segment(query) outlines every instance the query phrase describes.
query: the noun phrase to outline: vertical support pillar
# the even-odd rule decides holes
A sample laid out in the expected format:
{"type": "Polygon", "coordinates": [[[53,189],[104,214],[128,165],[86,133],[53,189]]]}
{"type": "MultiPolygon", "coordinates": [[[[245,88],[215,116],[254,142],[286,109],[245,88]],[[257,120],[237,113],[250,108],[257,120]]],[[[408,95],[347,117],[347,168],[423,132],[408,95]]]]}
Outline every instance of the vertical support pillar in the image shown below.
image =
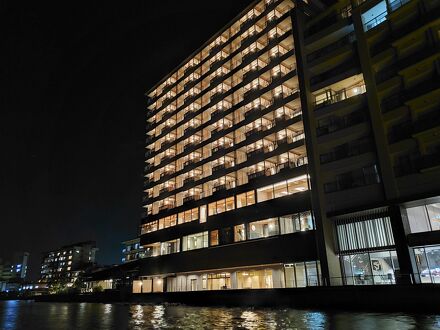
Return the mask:
{"type": "Polygon", "coordinates": [[[310,78],[307,67],[306,53],[306,49],[304,37],[304,29],[306,25],[306,21],[304,11],[304,5],[302,1],[297,1],[291,13],[298,77],[300,92],[301,102],[308,161],[308,171],[310,176],[311,186],[311,204],[315,220],[316,230],[317,253],[320,262],[323,282],[325,286],[342,284],[341,271],[339,259],[335,252],[335,247],[333,235],[333,226],[326,217],[325,198],[323,188],[323,183],[319,180],[320,168],[316,132],[316,122],[313,112],[313,103],[310,85],[310,78]]]}
{"type": "Polygon", "coordinates": [[[405,284],[418,283],[420,279],[416,276],[414,276],[414,271],[415,261],[413,256],[407,243],[405,227],[401,211],[399,205],[391,205],[389,208],[390,218],[395,244],[396,251],[398,259],[400,270],[400,274],[397,274],[396,279],[396,284],[405,284]]]}
{"type": "Polygon", "coordinates": [[[357,42],[357,49],[363,75],[367,91],[367,100],[369,113],[373,135],[377,152],[379,166],[381,174],[381,178],[386,199],[394,199],[398,197],[398,191],[393,168],[390,156],[390,152],[387,137],[385,133],[385,128],[381,112],[380,101],[377,88],[373,66],[373,62],[370,55],[369,47],[362,21],[360,7],[355,7],[352,11],[352,19],[357,42]]]}

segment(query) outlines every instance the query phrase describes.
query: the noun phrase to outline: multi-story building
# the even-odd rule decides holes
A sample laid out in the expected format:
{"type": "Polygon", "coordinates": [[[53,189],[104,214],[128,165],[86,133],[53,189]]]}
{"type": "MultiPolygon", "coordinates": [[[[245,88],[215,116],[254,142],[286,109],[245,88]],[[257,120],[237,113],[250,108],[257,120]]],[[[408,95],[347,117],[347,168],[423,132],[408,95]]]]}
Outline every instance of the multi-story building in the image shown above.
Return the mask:
{"type": "Polygon", "coordinates": [[[134,239],[122,242],[122,258],[121,260],[123,263],[136,260],[143,257],[143,252],[144,252],[143,248],[140,244],[140,238],[136,238],[134,239]]]}
{"type": "Polygon", "coordinates": [[[18,289],[21,283],[26,279],[28,265],[29,255],[28,251],[21,253],[14,253],[12,260],[4,260],[0,259],[0,292],[8,290],[13,290],[18,289]]]}
{"type": "Polygon", "coordinates": [[[375,284],[400,282],[440,282],[440,226],[440,171],[440,103],[439,2],[429,0],[410,0],[358,1],[341,1],[315,16],[309,17],[305,3],[300,3],[292,16],[303,112],[311,178],[314,215],[326,243],[335,238],[336,259],[329,248],[319,260],[327,258],[330,277],[342,277],[345,284],[375,284]]]}
{"type": "Polygon", "coordinates": [[[80,275],[85,271],[95,265],[95,261],[97,249],[95,241],[86,241],[68,245],[52,251],[44,253],[41,266],[41,276],[39,282],[47,284],[49,287],[55,285],[72,286],[80,275]]]}
{"type": "Polygon", "coordinates": [[[144,214],[140,240],[145,252],[140,271],[141,278],[133,284],[133,292],[145,292],[288,287],[349,284],[389,284],[399,282],[438,281],[435,268],[440,266],[440,238],[438,197],[440,184],[439,161],[439,36],[438,3],[432,0],[413,0],[407,3],[378,1],[350,2],[342,1],[326,8],[320,3],[284,0],[267,0],[254,3],[148,92],[144,214]]]}

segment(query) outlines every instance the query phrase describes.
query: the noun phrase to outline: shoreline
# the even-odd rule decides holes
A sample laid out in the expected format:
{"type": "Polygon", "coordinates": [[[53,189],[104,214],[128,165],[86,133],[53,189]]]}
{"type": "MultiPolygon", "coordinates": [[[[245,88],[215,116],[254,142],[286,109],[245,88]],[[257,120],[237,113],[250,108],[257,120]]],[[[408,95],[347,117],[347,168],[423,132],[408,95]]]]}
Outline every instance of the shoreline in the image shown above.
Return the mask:
{"type": "Polygon", "coordinates": [[[46,295],[30,297],[37,302],[80,302],[103,303],[157,304],[172,303],[196,306],[256,307],[287,307],[301,309],[337,310],[346,311],[369,311],[392,312],[440,313],[440,287],[435,285],[428,285],[406,286],[401,285],[397,286],[356,286],[334,287],[313,287],[286,289],[253,289],[206,291],[172,292],[158,293],[147,293],[133,294],[125,290],[112,290],[99,293],[46,295]]]}

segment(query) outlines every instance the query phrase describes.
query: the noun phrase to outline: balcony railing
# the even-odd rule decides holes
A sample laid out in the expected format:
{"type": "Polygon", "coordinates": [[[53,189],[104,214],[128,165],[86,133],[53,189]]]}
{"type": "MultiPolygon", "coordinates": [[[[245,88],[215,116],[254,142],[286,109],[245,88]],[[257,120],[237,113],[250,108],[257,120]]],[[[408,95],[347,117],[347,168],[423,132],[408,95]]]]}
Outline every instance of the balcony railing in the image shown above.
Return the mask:
{"type": "Polygon", "coordinates": [[[183,199],[183,203],[186,203],[192,201],[199,200],[200,198],[200,194],[194,194],[192,195],[186,195],[183,199]]]}
{"type": "Polygon", "coordinates": [[[166,154],[168,155],[164,155],[161,159],[161,162],[167,161],[168,160],[175,156],[175,154],[166,154]]]}
{"type": "Polygon", "coordinates": [[[184,129],[184,134],[186,134],[197,129],[199,127],[198,123],[197,125],[190,126],[184,129]]]}
{"type": "Polygon", "coordinates": [[[185,119],[195,114],[196,111],[187,111],[183,116],[185,119]]]}
{"type": "Polygon", "coordinates": [[[268,130],[271,127],[268,125],[262,125],[258,127],[256,127],[246,132],[245,133],[245,137],[247,138],[251,136],[256,133],[268,130]]]}
{"type": "Polygon", "coordinates": [[[264,109],[262,105],[261,104],[251,109],[244,113],[244,116],[245,118],[250,117],[257,114],[264,109]]]}
{"type": "Polygon", "coordinates": [[[219,145],[213,148],[212,153],[214,153],[218,151],[226,149],[232,146],[233,144],[232,142],[229,142],[225,143],[223,145],[219,145]]]}
{"type": "Polygon", "coordinates": [[[167,170],[169,171],[165,171],[161,173],[160,172],[160,177],[162,180],[162,178],[173,174],[176,172],[173,170],[167,170]]]}
{"type": "Polygon", "coordinates": [[[248,159],[260,154],[266,153],[270,151],[269,147],[268,146],[264,146],[264,147],[257,148],[249,151],[246,153],[248,159]]]}
{"type": "Polygon", "coordinates": [[[162,194],[163,193],[172,191],[174,188],[175,187],[169,186],[165,187],[164,187],[160,189],[159,194],[162,194]]]}
{"type": "Polygon", "coordinates": [[[236,184],[235,181],[227,181],[229,182],[219,184],[215,184],[213,187],[213,193],[230,189],[235,188],[236,184]]]}
{"type": "Polygon", "coordinates": [[[200,158],[192,158],[194,159],[190,159],[184,162],[183,167],[185,168],[200,161],[202,159],[200,158]]]}
{"type": "Polygon", "coordinates": [[[200,139],[199,141],[195,141],[189,142],[185,145],[184,146],[184,150],[186,150],[190,148],[195,146],[196,144],[201,142],[200,139]]]}
{"type": "Polygon", "coordinates": [[[329,54],[334,51],[341,48],[346,45],[353,43],[356,39],[355,33],[351,32],[337,41],[316,51],[312,53],[307,56],[307,62],[311,62],[318,58],[323,56],[329,54]]]}
{"type": "Polygon", "coordinates": [[[360,111],[357,111],[343,117],[338,117],[332,118],[332,122],[328,125],[322,126],[317,127],[317,137],[325,135],[356,125],[365,121],[366,114],[360,111]]]}
{"type": "Polygon", "coordinates": [[[229,168],[229,167],[233,166],[233,162],[226,162],[222,164],[220,164],[213,166],[212,171],[213,173],[217,171],[219,171],[223,169],[229,168]]]}
{"type": "Polygon", "coordinates": [[[188,177],[183,180],[183,185],[187,185],[186,184],[194,182],[200,179],[200,177],[198,176],[190,176],[192,177],[188,177]]]}
{"type": "Polygon", "coordinates": [[[170,209],[174,207],[174,204],[170,203],[168,204],[166,204],[159,206],[159,211],[162,211],[170,209]]]}
{"type": "Polygon", "coordinates": [[[349,5],[343,8],[342,8],[337,11],[332,13],[325,17],[320,20],[306,30],[306,36],[310,36],[333,25],[339,21],[340,21],[349,17],[352,15],[352,10],[351,5],[349,5]]]}

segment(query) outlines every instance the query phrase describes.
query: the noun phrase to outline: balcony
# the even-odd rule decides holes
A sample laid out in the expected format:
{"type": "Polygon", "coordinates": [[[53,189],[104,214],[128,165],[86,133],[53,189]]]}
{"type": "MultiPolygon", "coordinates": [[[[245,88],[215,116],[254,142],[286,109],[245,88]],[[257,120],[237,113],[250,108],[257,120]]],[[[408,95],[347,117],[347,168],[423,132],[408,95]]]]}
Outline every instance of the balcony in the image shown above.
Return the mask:
{"type": "Polygon", "coordinates": [[[183,203],[187,203],[191,201],[195,201],[200,199],[200,194],[194,194],[192,195],[186,195],[183,199],[183,203]]]}
{"type": "Polygon", "coordinates": [[[186,105],[192,103],[195,99],[195,95],[193,95],[186,97],[184,100],[184,105],[186,105]]]}
{"type": "Polygon", "coordinates": [[[351,32],[337,41],[320,49],[316,51],[315,51],[307,56],[307,61],[310,63],[317,59],[333,52],[334,51],[354,42],[356,40],[355,33],[351,32]]]}
{"type": "Polygon", "coordinates": [[[144,180],[144,184],[143,185],[145,191],[149,186],[151,182],[151,181],[149,178],[145,178],[144,180]]]}
{"type": "Polygon", "coordinates": [[[173,170],[167,170],[169,171],[165,171],[161,173],[160,174],[160,179],[162,179],[164,177],[169,176],[175,173],[175,171],[173,170]]]}
{"type": "Polygon", "coordinates": [[[173,156],[174,158],[175,154],[166,154],[168,155],[164,155],[161,159],[161,162],[164,162],[170,160],[173,156]]]}
{"type": "Polygon", "coordinates": [[[272,175],[271,174],[270,169],[266,169],[258,171],[248,173],[248,180],[251,181],[259,177],[266,176],[272,175]]]}
{"type": "Polygon", "coordinates": [[[258,85],[251,87],[253,88],[247,91],[243,94],[243,98],[246,100],[251,98],[255,96],[255,95],[259,93],[260,89],[264,88],[265,87],[261,84],[258,84],[258,85]]]}
{"type": "Polygon", "coordinates": [[[200,179],[200,177],[198,176],[190,176],[192,177],[188,177],[183,180],[183,185],[187,185],[186,184],[194,182],[200,179]]]}
{"type": "Polygon", "coordinates": [[[198,141],[194,141],[190,142],[185,145],[184,146],[184,150],[187,150],[195,146],[197,146],[195,145],[201,142],[200,140],[198,141]]]}
{"type": "Polygon", "coordinates": [[[270,55],[270,64],[274,64],[272,63],[279,61],[281,56],[284,55],[279,51],[275,52],[270,55]]]}
{"type": "Polygon", "coordinates": [[[211,119],[217,116],[223,115],[225,111],[223,108],[222,109],[218,109],[214,110],[211,114],[211,119]]]}
{"type": "Polygon", "coordinates": [[[219,91],[215,92],[217,93],[212,94],[210,98],[210,102],[215,102],[220,100],[223,95],[225,91],[223,90],[219,91]]]}
{"type": "Polygon", "coordinates": [[[184,76],[186,76],[191,73],[195,69],[197,65],[193,65],[188,67],[184,70],[184,76]]]}
{"type": "Polygon", "coordinates": [[[148,148],[147,147],[144,156],[145,154],[145,158],[150,158],[148,157],[152,154],[152,150],[148,148]]]}
{"type": "Polygon", "coordinates": [[[214,76],[214,78],[212,78],[210,82],[210,86],[213,86],[220,82],[224,79],[224,75],[222,74],[214,76]]]}
{"type": "Polygon", "coordinates": [[[146,165],[144,167],[144,172],[147,172],[145,173],[149,172],[149,170],[154,166],[150,163],[146,163],[146,165]]]}
{"type": "Polygon", "coordinates": [[[368,139],[362,139],[364,140],[359,140],[348,143],[335,147],[331,152],[325,153],[320,155],[320,160],[321,164],[324,164],[343,159],[351,157],[356,156],[369,152],[374,151],[374,145],[372,141],[368,139]]]}
{"type": "Polygon", "coordinates": [[[226,162],[222,164],[220,164],[213,166],[212,171],[212,173],[228,168],[231,168],[229,167],[233,166],[233,162],[226,162]]]}
{"type": "Polygon", "coordinates": [[[287,73],[286,73],[282,71],[278,71],[278,72],[272,75],[271,78],[270,83],[273,83],[282,79],[287,73]]]}
{"type": "Polygon", "coordinates": [[[257,16],[258,15],[253,15],[252,17],[246,18],[248,19],[244,22],[240,24],[240,31],[243,31],[249,28],[255,23],[257,16]]]}
{"type": "Polygon", "coordinates": [[[217,127],[211,131],[211,137],[213,137],[223,132],[232,126],[233,125],[222,125],[224,126],[217,127]]]}
{"type": "Polygon", "coordinates": [[[247,47],[253,42],[256,40],[256,36],[259,35],[255,32],[242,39],[239,47],[243,48],[247,47]]]}
{"type": "Polygon", "coordinates": [[[248,159],[249,159],[258,155],[266,153],[270,151],[269,149],[270,148],[266,146],[264,147],[257,148],[247,152],[246,154],[248,159]]]}
{"type": "MultiPolygon", "coordinates": [[[[294,168],[301,165],[298,166],[298,161],[296,162],[292,160],[282,163],[278,164],[277,167],[277,171],[279,172],[294,168]]],[[[301,164],[304,164],[304,158],[306,158],[307,157],[302,157],[297,160],[302,159],[301,164]]]]}
{"type": "Polygon", "coordinates": [[[162,211],[170,209],[174,207],[174,204],[172,203],[168,203],[170,204],[165,204],[160,206],[159,209],[159,211],[162,211]]]}
{"type": "Polygon", "coordinates": [[[337,77],[346,74],[356,69],[357,73],[359,67],[360,69],[360,64],[358,58],[350,57],[348,60],[342,63],[337,66],[317,75],[314,76],[309,80],[313,90],[320,89],[316,86],[322,86],[325,81],[328,85],[328,82],[333,80],[337,77]]]}
{"type": "Polygon", "coordinates": [[[184,129],[184,134],[186,134],[196,130],[199,126],[200,125],[193,125],[195,126],[190,126],[184,129]]]}
{"type": "Polygon", "coordinates": [[[162,188],[161,188],[159,192],[159,194],[161,194],[172,191],[175,188],[171,186],[167,186],[162,188]]]}
{"type": "Polygon", "coordinates": [[[361,123],[365,121],[367,116],[363,111],[357,111],[343,117],[331,117],[331,121],[328,125],[322,126],[317,126],[317,136],[319,137],[325,135],[353,126],[361,123]]]}
{"type": "Polygon", "coordinates": [[[214,71],[221,67],[222,64],[224,59],[222,56],[221,58],[217,59],[209,65],[210,71],[214,71]]]}
{"type": "Polygon", "coordinates": [[[194,159],[190,159],[184,162],[183,167],[184,168],[185,168],[198,162],[202,159],[200,158],[192,158],[194,159]]]}
{"type": "Polygon", "coordinates": [[[249,118],[257,115],[264,109],[262,105],[259,105],[251,109],[244,113],[244,117],[247,118],[249,118]]]}
{"type": "Polygon", "coordinates": [[[395,126],[391,129],[388,135],[388,140],[390,144],[396,143],[403,140],[410,138],[411,138],[413,131],[413,124],[410,120],[395,126]]]}
{"type": "Polygon", "coordinates": [[[305,32],[305,36],[308,37],[314,34],[323,30],[325,30],[331,26],[344,19],[346,19],[351,16],[351,5],[348,6],[343,8],[335,12],[331,13],[325,17],[321,19],[313,25],[308,27],[305,32]]]}
{"type": "Polygon", "coordinates": [[[187,112],[183,115],[184,119],[185,119],[192,116],[197,112],[195,111],[189,111],[187,112]]]}
{"type": "Polygon", "coordinates": [[[262,125],[258,127],[256,127],[246,132],[245,133],[245,137],[248,138],[255,134],[259,132],[262,132],[268,130],[270,127],[266,125],[262,125]]]}
{"type": "Polygon", "coordinates": [[[213,148],[212,153],[213,155],[216,151],[217,152],[221,150],[224,150],[232,146],[234,144],[231,142],[229,142],[222,145],[219,145],[213,148]]]}
{"type": "Polygon", "coordinates": [[[173,144],[174,140],[168,140],[164,141],[162,144],[161,142],[160,149],[164,149],[169,146],[173,144]]]}
{"type": "Polygon", "coordinates": [[[246,54],[242,56],[242,65],[249,62],[254,58],[258,51],[259,50],[255,49],[251,51],[250,51],[246,54]]]}
{"type": "Polygon", "coordinates": [[[142,202],[143,204],[147,204],[148,202],[151,197],[149,194],[145,194],[147,195],[143,195],[142,198],[142,202]]]}
{"type": "Polygon", "coordinates": [[[213,189],[213,193],[216,193],[217,192],[226,190],[226,183],[222,184],[220,184],[214,185],[213,189]]]}
{"type": "Polygon", "coordinates": [[[262,65],[258,65],[254,67],[249,71],[247,72],[243,75],[243,82],[246,82],[247,80],[251,80],[258,77],[257,76],[261,73],[259,72],[263,67],[262,65]]]}

